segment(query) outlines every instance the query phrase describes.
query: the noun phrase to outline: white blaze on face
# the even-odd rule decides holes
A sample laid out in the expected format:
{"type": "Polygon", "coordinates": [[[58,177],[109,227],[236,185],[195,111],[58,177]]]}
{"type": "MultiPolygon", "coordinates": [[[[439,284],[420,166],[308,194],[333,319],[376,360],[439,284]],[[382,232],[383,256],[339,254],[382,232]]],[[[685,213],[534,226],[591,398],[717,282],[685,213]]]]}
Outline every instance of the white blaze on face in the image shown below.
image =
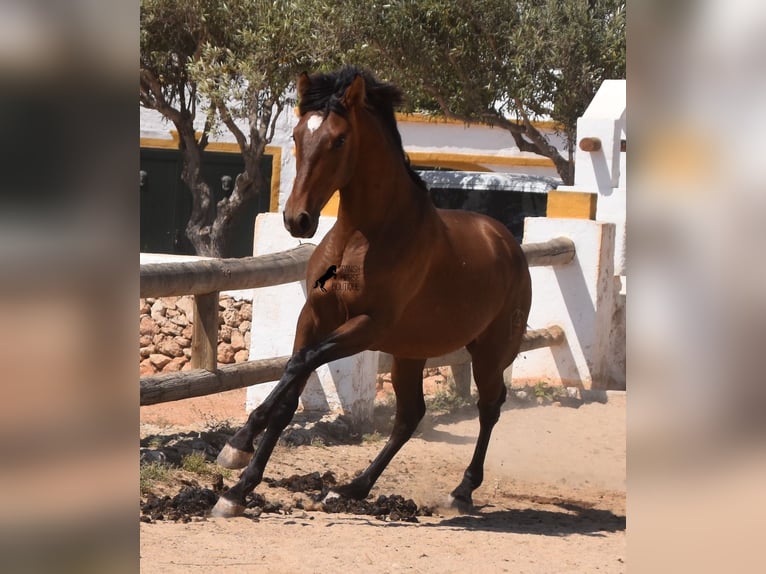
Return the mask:
{"type": "Polygon", "coordinates": [[[307,121],[306,125],[310,133],[314,133],[322,124],[324,119],[321,114],[315,114],[310,117],[307,121]]]}

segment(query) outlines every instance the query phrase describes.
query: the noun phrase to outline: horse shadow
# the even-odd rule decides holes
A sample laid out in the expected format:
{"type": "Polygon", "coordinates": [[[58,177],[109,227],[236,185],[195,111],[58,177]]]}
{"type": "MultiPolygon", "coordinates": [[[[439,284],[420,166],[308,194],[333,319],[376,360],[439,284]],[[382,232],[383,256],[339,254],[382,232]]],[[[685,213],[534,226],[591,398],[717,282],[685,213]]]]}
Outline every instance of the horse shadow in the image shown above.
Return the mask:
{"type": "Polygon", "coordinates": [[[539,535],[548,536],[564,536],[574,534],[601,537],[607,534],[626,530],[626,517],[615,514],[608,510],[596,509],[573,502],[563,501],[554,504],[559,510],[537,509],[511,509],[487,510],[487,506],[476,509],[473,513],[450,517],[435,523],[422,524],[423,527],[447,527],[465,530],[539,535]]]}
{"type": "MultiPolygon", "coordinates": [[[[435,428],[439,426],[448,425],[469,420],[475,420],[477,432],[479,423],[475,405],[468,404],[445,413],[433,414],[428,412],[418,426],[413,436],[429,442],[437,442],[460,445],[467,444],[475,444],[476,435],[457,435],[445,430],[435,428]]],[[[531,408],[542,408],[532,401],[520,402],[515,399],[509,399],[501,408],[501,416],[507,411],[531,408]]],[[[556,401],[562,407],[578,409],[584,401],[561,398],[556,401]]],[[[389,423],[388,427],[379,429],[379,432],[390,432],[393,425],[389,423]]],[[[513,416],[507,414],[503,416],[513,416]]]]}

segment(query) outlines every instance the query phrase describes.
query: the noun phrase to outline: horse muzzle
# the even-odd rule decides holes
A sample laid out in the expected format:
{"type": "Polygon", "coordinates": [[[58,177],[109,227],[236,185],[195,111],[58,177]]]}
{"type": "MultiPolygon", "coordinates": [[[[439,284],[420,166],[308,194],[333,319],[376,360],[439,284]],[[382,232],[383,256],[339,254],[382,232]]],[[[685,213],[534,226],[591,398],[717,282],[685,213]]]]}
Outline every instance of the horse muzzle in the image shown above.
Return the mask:
{"type": "Polygon", "coordinates": [[[310,238],[315,234],[318,226],[319,217],[311,215],[308,211],[302,211],[294,215],[288,215],[287,211],[283,211],[283,215],[284,225],[287,230],[293,237],[304,238],[310,238]]]}

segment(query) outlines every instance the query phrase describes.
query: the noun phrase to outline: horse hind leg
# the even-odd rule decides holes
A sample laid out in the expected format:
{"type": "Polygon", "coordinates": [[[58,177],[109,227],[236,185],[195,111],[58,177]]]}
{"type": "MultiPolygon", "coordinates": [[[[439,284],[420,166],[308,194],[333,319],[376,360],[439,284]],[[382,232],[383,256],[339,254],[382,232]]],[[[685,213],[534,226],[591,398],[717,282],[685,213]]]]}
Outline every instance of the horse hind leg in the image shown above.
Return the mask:
{"type": "Polygon", "coordinates": [[[499,418],[501,407],[506,398],[507,391],[502,378],[502,370],[491,375],[481,375],[479,369],[474,368],[474,375],[480,395],[477,405],[479,412],[480,429],[472,458],[464,473],[462,481],[451,493],[453,506],[463,511],[469,510],[473,505],[472,492],[482,484],[484,475],[484,464],[492,431],[499,418]],[[489,377],[482,381],[482,377],[489,377]]]}
{"type": "Polygon", "coordinates": [[[476,340],[467,346],[472,358],[474,376],[479,396],[478,403],[480,429],[472,459],[464,473],[462,481],[452,492],[453,506],[465,512],[473,507],[472,492],[482,484],[484,476],[484,464],[493,428],[499,419],[501,408],[506,399],[507,391],[503,378],[503,372],[517,356],[525,328],[526,313],[513,312],[510,321],[504,317],[494,323],[476,340]]]}
{"type": "Polygon", "coordinates": [[[395,357],[392,366],[392,383],[396,398],[396,412],[394,425],[389,439],[380,452],[367,469],[349,483],[334,489],[333,493],[348,498],[359,500],[366,498],[376,481],[395,455],[413,434],[424,415],[426,409],[423,393],[423,370],[425,363],[425,359],[403,359],[395,357]]]}

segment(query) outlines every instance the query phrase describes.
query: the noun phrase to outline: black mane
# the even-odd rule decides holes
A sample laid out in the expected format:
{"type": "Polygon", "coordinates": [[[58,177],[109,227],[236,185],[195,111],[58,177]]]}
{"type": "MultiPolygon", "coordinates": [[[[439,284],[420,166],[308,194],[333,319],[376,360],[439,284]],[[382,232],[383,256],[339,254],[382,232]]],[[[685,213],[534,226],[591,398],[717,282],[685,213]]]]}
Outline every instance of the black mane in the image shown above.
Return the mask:
{"type": "Polygon", "coordinates": [[[345,117],[349,111],[340,103],[346,90],[357,76],[361,76],[365,82],[365,102],[368,109],[378,117],[401,153],[409,175],[417,185],[427,190],[425,183],[411,167],[409,159],[404,151],[400,133],[397,127],[394,110],[403,103],[403,95],[400,89],[395,85],[377,80],[369,71],[353,66],[347,66],[331,73],[317,73],[309,75],[308,87],[301,96],[299,104],[299,112],[301,116],[310,111],[319,111],[325,116],[333,111],[345,117]]]}

